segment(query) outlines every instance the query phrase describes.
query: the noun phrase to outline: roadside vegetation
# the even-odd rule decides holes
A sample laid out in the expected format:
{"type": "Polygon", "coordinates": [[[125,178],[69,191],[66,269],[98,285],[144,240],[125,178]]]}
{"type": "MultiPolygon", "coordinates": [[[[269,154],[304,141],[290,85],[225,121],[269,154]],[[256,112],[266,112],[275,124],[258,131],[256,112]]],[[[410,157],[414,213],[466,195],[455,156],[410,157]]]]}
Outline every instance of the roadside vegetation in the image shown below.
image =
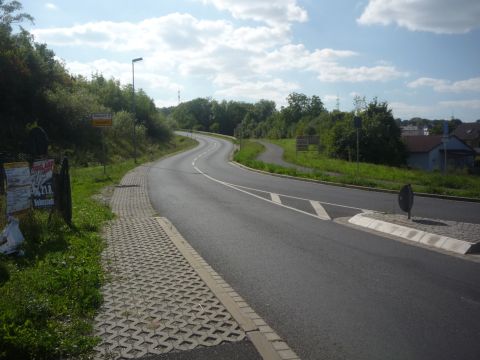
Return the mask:
{"type": "Polygon", "coordinates": [[[295,139],[289,139],[273,140],[264,140],[279,145],[284,149],[284,160],[293,164],[312,169],[312,173],[304,173],[292,168],[286,168],[278,165],[264,163],[255,159],[264,151],[264,146],[254,141],[244,141],[242,149],[235,154],[234,160],[249,167],[275,173],[337,183],[372,187],[381,189],[398,190],[405,184],[411,184],[415,192],[467,197],[480,198],[480,178],[462,173],[444,175],[437,172],[429,173],[424,171],[360,162],[357,175],[357,163],[344,160],[333,159],[321,153],[320,154],[311,146],[312,151],[295,153],[295,139]]]}
{"type": "MultiPolygon", "coordinates": [[[[428,172],[408,168],[406,162],[408,154],[406,147],[402,140],[400,125],[418,125],[428,127],[432,134],[441,134],[443,120],[429,120],[417,118],[406,121],[394,118],[388,103],[375,98],[369,101],[359,96],[354,98],[354,111],[347,112],[338,110],[328,111],[319,97],[314,95],[310,97],[300,93],[293,93],[287,96],[287,105],[278,110],[272,101],[262,100],[254,104],[249,104],[238,102],[219,102],[209,99],[197,99],[183,103],[166,111],[169,121],[175,126],[187,129],[215,132],[226,135],[233,135],[247,144],[235,156],[238,161],[252,167],[273,172],[344,184],[373,187],[379,189],[398,190],[404,185],[410,183],[416,192],[480,198],[480,177],[469,173],[467,169],[450,171],[446,176],[438,171],[428,172]],[[265,139],[285,148],[285,161],[313,169],[308,173],[304,173],[272,164],[264,164],[255,159],[261,151],[261,145],[246,141],[244,139],[265,139]],[[320,146],[312,151],[295,153],[295,143],[293,139],[300,135],[318,135],[320,146]],[[357,131],[354,125],[355,116],[361,117],[362,123],[359,132],[359,155],[360,167],[357,175],[356,155],[357,131]]],[[[451,119],[447,122],[450,133],[462,122],[458,119],[451,119]]]]}
{"type": "MultiPolygon", "coordinates": [[[[23,12],[21,2],[0,0],[0,62],[2,78],[0,85],[0,172],[2,163],[30,159],[26,154],[29,130],[38,126],[45,131],[49,139],[48,156],[58,160],[67,155],[70,161],[73,213],[72,226],[68,226],[56,212],[32,210],[18,216],[25,241],[21,244],[19,253],[10,255],[0,254],[0,359],[87,359],[97,341],[92,332],[92,321],[102,301],[100,288],[107,275],[102,272],[101,253],[104,247],[100,232],[104,223],[114,217],[108,206],[108,195],[103,189],[115,186],[129,169],[135,168],[133,138],[135,124],[138,164],[194,146],[196,142],[189,138],[174,136],[163,113],[157,109],[152,99],[142,90],[136,91],[134,97],[131,85],[122,85],[116,79],[106,79],[100,74],[95,74],[89,79],[68,72],[65,66],[45,44],[36,43],[32,35],[18,25],[34,18],[23,12]],[[113,114],[113,126],[104,129],[94,128],[90,122],[91,114],[100,112],[113,114]],[[136,111],[134,116],[132,111],[134,98],[136,111]],[[103,153],[102,139],[106,145],[103,153]]],[[[4,186],[0,186],[0,214],[6,214],[6,203],[4,186]]],[[[0,231],[6,226],[5,216],[0,216],[0,231]]]]}
{"type": "Polygon", "coordinates": [[[93,74],[90,79],[69,73],[64,65],[46,45],[35,42],[31,34],[18,25],[24,22],[33,22],[33,17],[21,12],[22,6],[18,1],[6,1],[0,0],[0,62],[2,77],[0,84],[0,118],[2,122],[0,129],[0,160],[16,160],[20,154],[25,153],[28,146],[28,135],[31,128],[38,126],[44,129],[49,139],[50,144],[49,153],[58,156],[68,155],[72,163],[83,165],[97,164],[103,160],[102,137],[105,137],[108,160],[117,161],[133,157],[133,143],[134,123],[139,144],[147,151],[154,152],[150,147],[160,142],[167,142],[172,135],[164,114],[156,108],[153,100],[141,89],[134,93],[131,85],[121,85],[118,80],[105,78],[100,74],[93,74]],[[90,119],[92,113],[111,113],[113,117],[113,127],[106,129],[93,128],[90,119]],[[131,114],[135,100],[135,117],[131,114]]]}
{"type": "MultiPolygon", "coordinates": [[[[92,323],[95,313],[102,302],[100,287],[105,278],[101,265],[101,252],[105,246],[99,233],[105,221],[112,219],[113,215],[108,207],[101,201],[95,200],[93,196],[106,187],[117,184],[125,173],[136,166],[132,159],[109,165],[105,176],[102,166],[78,167],[71,169],[73,213],[73,227],[68,227],[56,213],[49,219],[49,213],[44,211],[32,211],[20,218],[20,226],[26,242],[22,245],[23,256],[9,255],[0,255],[0,359],[42,359],[87,358],[98,340],[92,334],[92,323]]],[[[142,153],[139,159],[140,163],[194,146],[196,141],[183,137],[175,137],[172,141],[159,146],[154,153],[142,153]]]]}

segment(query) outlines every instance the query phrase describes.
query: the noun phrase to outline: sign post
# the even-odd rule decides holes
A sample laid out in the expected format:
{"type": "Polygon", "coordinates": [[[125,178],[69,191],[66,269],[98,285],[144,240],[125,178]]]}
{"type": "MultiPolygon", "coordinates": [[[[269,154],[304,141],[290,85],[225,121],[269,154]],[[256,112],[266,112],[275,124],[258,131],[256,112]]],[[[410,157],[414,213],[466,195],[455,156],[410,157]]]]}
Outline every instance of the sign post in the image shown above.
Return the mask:
{"type": "Polygon", "coordinates": [[[410,221],[411,217],[411,210],[413,206],[414,198],[414,194],[412,188],[410,184],[406,184],[408,185],[403,186],[399,192],[398,201],[400,207],[403,211],[408,213],[408,218],[410,221]]]}
{"type": "Polygon", "coordinates": [[[296,139],[296,156],[299,151],[308,151],[309,142],[307,137],[305,136],[297,136],[296,139]]]}
{"type": "Polygon", "coordinates": [[[359,130],[361,129],[362,125],[362,118],[358,116],[355,116],[354,119],[354,125],[356,129],[356,138],[357,152],[356,156],[357,162],[357,179],[359,175],[359,130]]]}
{"type": "Polygon", "coordinates": [[[448,135],[449,131],[448,124],[446,121],[444,121],[443,126],[443,133],[442,140],[444,152],[444,175],[448,174],[447,173],[447,143],[449,139],[448,135]]]}
{"type": "Polygon", "coordinates": [[[101,128],[102,134],[102,144],[103,162],[104,176],[106,173],[106,153],[105,140],[104,129],[108,127],[111,127],[113,123],[112,118],[113,118],[111,113],[93,113],[92,115],[91,113],[91,118],[92,126],[95,127],[101,128]]]}

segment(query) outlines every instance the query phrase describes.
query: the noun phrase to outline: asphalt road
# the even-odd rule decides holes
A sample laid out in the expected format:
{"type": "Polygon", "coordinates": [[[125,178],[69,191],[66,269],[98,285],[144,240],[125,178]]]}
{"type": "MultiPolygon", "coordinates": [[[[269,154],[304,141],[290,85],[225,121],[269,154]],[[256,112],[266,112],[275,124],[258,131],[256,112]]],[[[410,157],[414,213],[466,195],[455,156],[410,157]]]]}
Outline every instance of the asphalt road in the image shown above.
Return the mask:
{"type": "MultiPolygon", "coordinates": [[[[288,343],[304,359],[480,359],[480,264],[372,234],[317,217],[310,200],[321,204],[330,218],[350,216],[364,209],[396,211],[396,195],[369,192],[285,179],[251,172],[228,163],[228,155],[232,145],[226,141],[195,135],[200,144],[197,148],[156,163],[149,172],[149,193],[154,207],[161,215],[169,218],[189,242],[206,260],[288,343]]],[[[424,217],[479,222],[480,204],[467,203],[417,197],[415,214],[424,217]]]]}

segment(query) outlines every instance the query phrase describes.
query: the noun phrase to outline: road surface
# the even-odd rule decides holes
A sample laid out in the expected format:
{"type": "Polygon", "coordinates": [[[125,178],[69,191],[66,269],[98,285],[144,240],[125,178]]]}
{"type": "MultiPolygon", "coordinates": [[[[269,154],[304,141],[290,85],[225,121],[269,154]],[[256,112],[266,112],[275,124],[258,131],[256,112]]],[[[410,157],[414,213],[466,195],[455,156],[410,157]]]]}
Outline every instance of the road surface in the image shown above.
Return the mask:
{"type": "MultiPolygon", "coordinates": [[[[163,216],[169,218],[187,240],[205,259],[289,344],[302,359],[480,359],[480,263],[386,238],[343,225],[329,219],[351,216],[363,210],[397,211],[396,195],[362,191],[275,177],[245,170],[227,162],[232,146],[228,141],[194,134],[200,144],[197,148],[155,163],[149,173],[149,193],[154,208],[163,216]]],[[[416,197],[416,216],[473,222],[479,222],[480,204],[416,197]]]]}

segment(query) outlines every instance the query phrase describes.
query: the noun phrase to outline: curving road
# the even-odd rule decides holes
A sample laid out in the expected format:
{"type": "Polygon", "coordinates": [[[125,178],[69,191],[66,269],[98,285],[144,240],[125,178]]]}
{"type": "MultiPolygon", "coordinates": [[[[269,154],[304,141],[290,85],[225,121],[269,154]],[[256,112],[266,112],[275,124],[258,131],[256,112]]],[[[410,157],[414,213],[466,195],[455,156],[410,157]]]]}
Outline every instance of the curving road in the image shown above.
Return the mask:
{"type": "MultiPolygon", "coordinates": [[[[329,219],[351,216],[363,210],[397,211],[396,195],[361,191],[269,176],[245,170],[229,163],[228,157],[233,145],[221,139],[195,135],[200,144],[196,148],[155,163],[149,174],[149,193],[153,206],[161,215],[169,218],[189,242],[205,259],[288,343],[304,359],[480,359],[480,263],[407,244],[342,225],[329,219]]],[[[474,222],[479,222],[480,204],[424,198],[416,198],[415,210],[417,216],[474,222]]]]}

